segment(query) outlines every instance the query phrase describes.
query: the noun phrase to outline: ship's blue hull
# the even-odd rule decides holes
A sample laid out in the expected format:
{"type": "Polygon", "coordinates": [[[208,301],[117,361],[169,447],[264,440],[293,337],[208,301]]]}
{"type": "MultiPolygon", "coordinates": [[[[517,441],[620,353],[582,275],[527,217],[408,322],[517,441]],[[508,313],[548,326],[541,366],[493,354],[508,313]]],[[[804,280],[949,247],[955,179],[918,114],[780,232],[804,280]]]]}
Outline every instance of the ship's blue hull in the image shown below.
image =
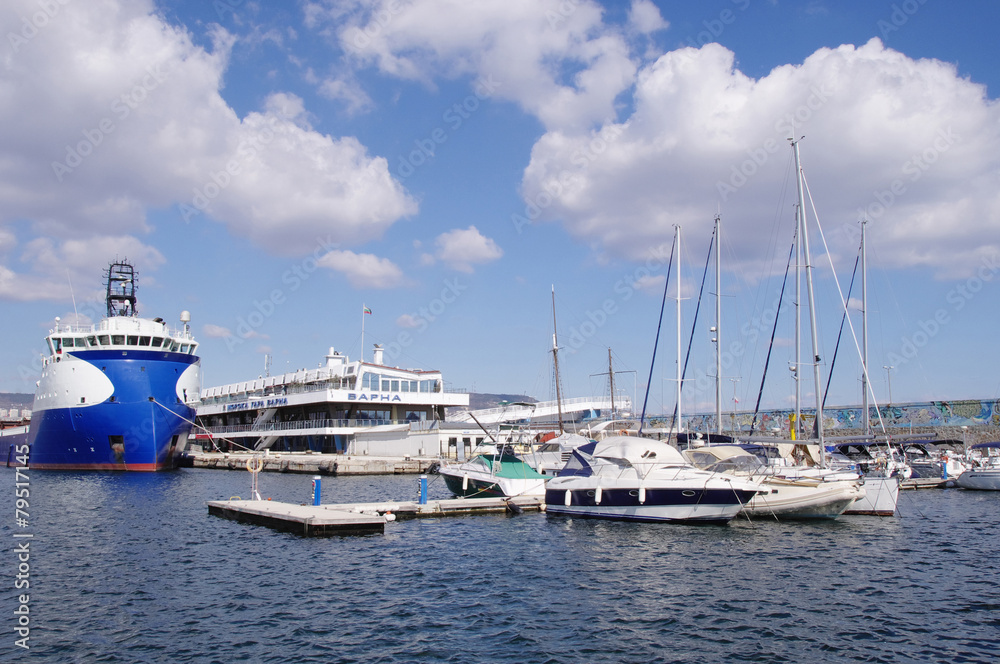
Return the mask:
{"type": "Polygon", "coordinates": [[[40,388],[72,391],[76,386],[82,396],[76,397],[71,405],[34,411],[28,438],[30,449],[30,467],[40,469],[74,469],[155,471],[174,467],[195,415],[194,409],[183,404],[178,384],[181,376],[200,360],[195,356],[181,353],[135,350],[126,352],[107,350],[75,351],[64,359],[63,374],[52,380],[54,384],[40,388]],[[82,361],[101,372],[110,382],[111,395],[105,397],[93,380],[86,386],[73,385],[76,375],[95,374],[93,370],[66,372],[70,360],[82,361]],[[99,402],[86,397],[99,392],[102,397],[99,402]]]}

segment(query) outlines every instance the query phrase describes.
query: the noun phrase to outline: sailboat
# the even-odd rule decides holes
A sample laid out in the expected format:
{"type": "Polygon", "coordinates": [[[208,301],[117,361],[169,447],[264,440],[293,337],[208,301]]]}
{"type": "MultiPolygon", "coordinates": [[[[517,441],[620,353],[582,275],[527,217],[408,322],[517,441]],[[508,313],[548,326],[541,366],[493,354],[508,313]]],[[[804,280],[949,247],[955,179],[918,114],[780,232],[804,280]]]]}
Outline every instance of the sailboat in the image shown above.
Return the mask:
{"type": "Polygon", "coordinates": [[[863,446],[873,462],[867,465],[862,477],[865,494],[846,510],[844,514],[856,514],[890,516],[895,513],[898,499],[899,483],[902,478],[908,477],[910,470],[893,445],[880,443],[873,441],[869,402],[868,357],[867,290],[867,269],[866,232],[867,220],[862,220],[861,225],[861,242],[860,249],[862,304],[862,365],[863,419],[864,435],[868,440],[869,445],[863,446]]]}
{"type": "MultiPolygon", "coordinates": [[[[795,384],[795,414],[790,441],[768,441],[756,439],[761,445],[758,450],[773,470],[773,477],[796,481],[807,480],[825,483],[848,483],[860,488],[861,478],[855,467],[838,467],[831,465],[825,439],[823,405],[819,365],[818,332],[816,321],[813,273],[808,237],[803,177],[797,140],[791,139],[794,157],[798,200],[796,219],[796,303],[801,302],[801,280],[798,273],[804,267],[808,302],[816,404],[816,415],[813,441],[803,440],[801,434],[801,335],[800,314],[795,316],[795,364],[792,368],[795,384]]],[[[857,491],[855,500],[845,507],[842,513],[847,513],[864,499],[867,489],[857,491]]]]}
{"type": "MultiPolygon", "coordinates": [[[[715,245],[716,315],[713,331],[716,348],[716,430],[705,437],[707,444],[703,445],[700,438],[693,441],[696,446],[683,450],[683,456],[697,468],[734,475],[762,484],[764,490],[747,502],[742,511],[746,515],[753,517],[761,516],[780,519],[829,519],[838,517],[863,494],[855,474],[842,479],[811,477],[779,477],[776,468],[768,465],[752,453],[737,445],[715,443],[724,440],[721,427],[721,330],[721,250],[721,217],[716,216],[713,240],[715,245]]],[[[691,445],[693,440],[689,436],[686,441],[691,445]]]]}

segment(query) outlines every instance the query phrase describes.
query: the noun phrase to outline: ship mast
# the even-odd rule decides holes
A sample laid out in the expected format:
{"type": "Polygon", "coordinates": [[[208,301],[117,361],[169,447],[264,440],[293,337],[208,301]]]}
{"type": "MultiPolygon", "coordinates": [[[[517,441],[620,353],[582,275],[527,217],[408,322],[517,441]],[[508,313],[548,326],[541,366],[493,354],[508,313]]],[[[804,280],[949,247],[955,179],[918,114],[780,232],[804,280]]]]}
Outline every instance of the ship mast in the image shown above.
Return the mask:
{"type": "Polygon", "coordinates": [[[136,284],[136,276],[133,266],[126,261],[111,262],[106,272],[106,304],[108,317],[124,316],[133,317],[137,315],[137,299],[135,294],[136,284]]]}

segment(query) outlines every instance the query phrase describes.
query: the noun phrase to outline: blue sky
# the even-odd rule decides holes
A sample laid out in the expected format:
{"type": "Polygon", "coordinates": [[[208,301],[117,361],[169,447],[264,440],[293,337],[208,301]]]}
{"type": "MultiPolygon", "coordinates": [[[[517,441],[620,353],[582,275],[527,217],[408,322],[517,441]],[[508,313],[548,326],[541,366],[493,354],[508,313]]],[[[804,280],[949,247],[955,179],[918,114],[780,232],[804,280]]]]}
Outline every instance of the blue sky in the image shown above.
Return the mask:
{"type": "MultiPolygon", "coordinates": [[[[200,345],[206,387],[258,376],[270,354],[273,373],[317,365],[330,346],[357,358],[361,350],[362,307],[367,305],[364,344],[383,343],[392,365],[441,369],[452,388],[551,397],[551,288],[555,288],[564,394],[605,394],[608,348],[623,388],[641,398],[649,371],[673,226],[682,226],[682,328],[686,348],[714,216],[723,222],[723,409],[755,401],[794,222],[789,133],[800,135],[803,165],[829,249],[829,260],[814,226],[811,232],[824,376],[842,318],[829,262],[846,290],[857,252],[858,221],[869,218],[870,374],[877,401],[902,401],[1000,397],[996,330],[1000,273],[1000,125],[996,2],[885,2],[482,0],[261,2],[12,0],[0,12],[4,65],[0,72],[0,297],[3,315],[0,390],[33,392],[43,338],[55,319],[93,321],[101,314],[101,270],[115,257],[129,257],[140,272],[140,313],[174,321],[187,308],[200,345]]],[[[714,409],[712,321],[714,284],[709,282],[693,342],[684,412],[714,409]]],[[[767,407],[791,405],[791,299],[785,298],[764,396],[767,407]]],[[[673,301],[669,301],[649,400],[653,411],[673,409],[676,338],[673,301]]],[[[846,332],[828,400],[837,405],[861,403],[858,355],[846,332]]]]}

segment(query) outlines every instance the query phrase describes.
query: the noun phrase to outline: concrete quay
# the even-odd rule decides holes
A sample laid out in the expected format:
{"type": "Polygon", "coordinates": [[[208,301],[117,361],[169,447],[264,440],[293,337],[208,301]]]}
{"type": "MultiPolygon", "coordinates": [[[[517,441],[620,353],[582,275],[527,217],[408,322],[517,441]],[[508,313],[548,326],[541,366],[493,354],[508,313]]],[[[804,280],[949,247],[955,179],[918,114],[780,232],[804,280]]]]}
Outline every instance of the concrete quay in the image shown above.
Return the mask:
{"type": "Polygon", "coordinates": [[[438,459],[430,457],[387,457],[355,455],[285,452],[271,453],[263,456],[251,453],[185,452],[182,456],[180,465],[184,467],[248,471],[248,460],[262,459],[264,472],[298,473],[316,475],[367,475],[426,474],[439,463],[438,459]]]}

